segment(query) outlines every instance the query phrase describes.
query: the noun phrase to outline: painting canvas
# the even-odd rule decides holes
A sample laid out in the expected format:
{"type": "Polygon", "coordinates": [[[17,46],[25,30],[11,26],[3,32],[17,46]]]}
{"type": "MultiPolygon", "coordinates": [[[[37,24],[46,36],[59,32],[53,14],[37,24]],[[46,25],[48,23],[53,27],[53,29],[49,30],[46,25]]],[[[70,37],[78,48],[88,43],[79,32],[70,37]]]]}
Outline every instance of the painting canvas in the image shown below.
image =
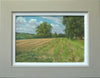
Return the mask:
{"type": "Polygon", "coordinates": [[[18,62],[53,62],[84,62],[84,27],[84,16],[78,16],[60,15],[61,16],[53,15],[40,16],[30,15],[25,15],[27,16],[21,15],[16,15],[15,20],[15,61],[18,62]]]}

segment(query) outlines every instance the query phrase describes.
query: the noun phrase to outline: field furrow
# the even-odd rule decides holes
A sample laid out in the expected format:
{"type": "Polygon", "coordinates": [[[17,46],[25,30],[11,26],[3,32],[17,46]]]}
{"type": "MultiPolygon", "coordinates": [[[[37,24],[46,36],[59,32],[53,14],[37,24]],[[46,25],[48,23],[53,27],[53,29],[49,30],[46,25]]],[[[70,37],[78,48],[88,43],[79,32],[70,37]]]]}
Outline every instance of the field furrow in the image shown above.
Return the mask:
{"type": "Polygon", "coordinates": [[[50,38],[46,39],[46,38],[44,39],[30,39],[20,40],[16,40],[16,61],[19,62],[80,62],[84,61],[84,45],[83,41],[74,40],[70,40],[66,38],[52,38],[48,39],[50,38]]]}

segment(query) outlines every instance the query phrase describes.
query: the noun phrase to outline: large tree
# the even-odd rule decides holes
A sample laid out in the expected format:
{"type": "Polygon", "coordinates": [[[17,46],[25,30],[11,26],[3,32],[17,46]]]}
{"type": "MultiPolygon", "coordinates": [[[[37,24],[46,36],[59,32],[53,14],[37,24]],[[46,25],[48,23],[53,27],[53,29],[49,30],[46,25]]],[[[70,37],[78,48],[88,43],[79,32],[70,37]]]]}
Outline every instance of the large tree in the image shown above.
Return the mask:
{"type": "Polygon", "coordinates": [[[37,36],[43,38],[51,37],[52,36],[51,32],[52,26],[46,22],[44,22],[38,26],[36,32],[37,32],[37,36]]]}
{"type": "Polygon", "coordinates": [[[82,16],[64,16],[63,19],[63,23],[65,27],[65,31],[67,39],[68,38],[73,39],[73,37],[75,37],[79,39],[83,39],[82,38],[84,35],[84,17],[82,16]]]}

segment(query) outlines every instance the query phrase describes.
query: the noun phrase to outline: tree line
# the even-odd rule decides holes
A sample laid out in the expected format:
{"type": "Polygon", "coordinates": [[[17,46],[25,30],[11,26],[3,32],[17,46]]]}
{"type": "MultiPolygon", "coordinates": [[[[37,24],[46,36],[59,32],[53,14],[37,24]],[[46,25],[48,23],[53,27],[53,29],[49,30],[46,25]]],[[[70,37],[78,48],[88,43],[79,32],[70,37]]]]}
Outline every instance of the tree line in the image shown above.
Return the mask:
{"type": "Polygon", "coordinates": [[[34,38],[52,38],[63,37],[67,37],[69,39],[82,39],[84,36],[84,17],[82,16],[63,16],[63,22],[62,22],[65,27],[65,31],[64,29],[65,34],[59,33],[58,35],[57,32],[53,33],[50,31],[52,31],[52,27],[49,23],[45,22],[44,22],[38,26],[36,30],[36,34],[30,34],[26,33],[28,34],[22,33],[16,33],[16,39],[26,39],[31,38],[29,39],[34,38]]]}
{"type": "Polygon", "coordinates": [[[36,32],[37,32],[36,36],[42,38],[52,38],[61,37],[65,37],[65,34],[59,33],[58,35],[56,32],[54,33],[51,32],[52,28],[52,26],[46,22],[44,22],[38,26],[36,32]]]}
{"type": "Polygon", "coordinates": [[[67,37],[69,39],[82,39],[84,36],[84,17],[82,16],[63,16],[63,24],[65,27],[65,31],[64,29],[65,34],[59,33],[61,34],[57,34],[56,32],[53,34],[51,33],[52,27],[51,25],[45,22],[44,21],[41,25],[40,23],[40,26],[38,26],[36,32],[37,32],[37,36],[40,37],[46,38],[49,37],[49,38],[54,37],[67,37]]]}
{"type": "Polygon", "coordinates": [[[81,39],[84,37],[84,17],[82,16],[64,16],[63,19],[63,25],[65,26],[65,30],[66,36],[68,39],[74,39],[72,38],[81,39]]]}

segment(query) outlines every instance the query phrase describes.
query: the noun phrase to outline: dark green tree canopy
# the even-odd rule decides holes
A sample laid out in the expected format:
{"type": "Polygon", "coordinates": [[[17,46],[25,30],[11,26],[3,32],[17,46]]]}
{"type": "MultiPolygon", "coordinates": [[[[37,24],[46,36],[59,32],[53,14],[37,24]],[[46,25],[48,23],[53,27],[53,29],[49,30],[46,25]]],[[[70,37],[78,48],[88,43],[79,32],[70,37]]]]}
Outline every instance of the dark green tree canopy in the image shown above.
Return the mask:
{"type": "Polygon", "coordinates": [[[64,16],[63,19],[63,24],[65,27],[65,31],[67,39],[68,38],[73,39],[73,37],[75,37],[81,39],[82,39],[83,36],[84,38],[84,17],[82,16],[64,16]]]}
{"type": "Polygon", "coordinates": [[[36,32],[37,32],[37,36],[43,38],[51,37],[52,36],[51,32],[52,26],[46,22],[44,22],[38,26],[36,32]]]}

